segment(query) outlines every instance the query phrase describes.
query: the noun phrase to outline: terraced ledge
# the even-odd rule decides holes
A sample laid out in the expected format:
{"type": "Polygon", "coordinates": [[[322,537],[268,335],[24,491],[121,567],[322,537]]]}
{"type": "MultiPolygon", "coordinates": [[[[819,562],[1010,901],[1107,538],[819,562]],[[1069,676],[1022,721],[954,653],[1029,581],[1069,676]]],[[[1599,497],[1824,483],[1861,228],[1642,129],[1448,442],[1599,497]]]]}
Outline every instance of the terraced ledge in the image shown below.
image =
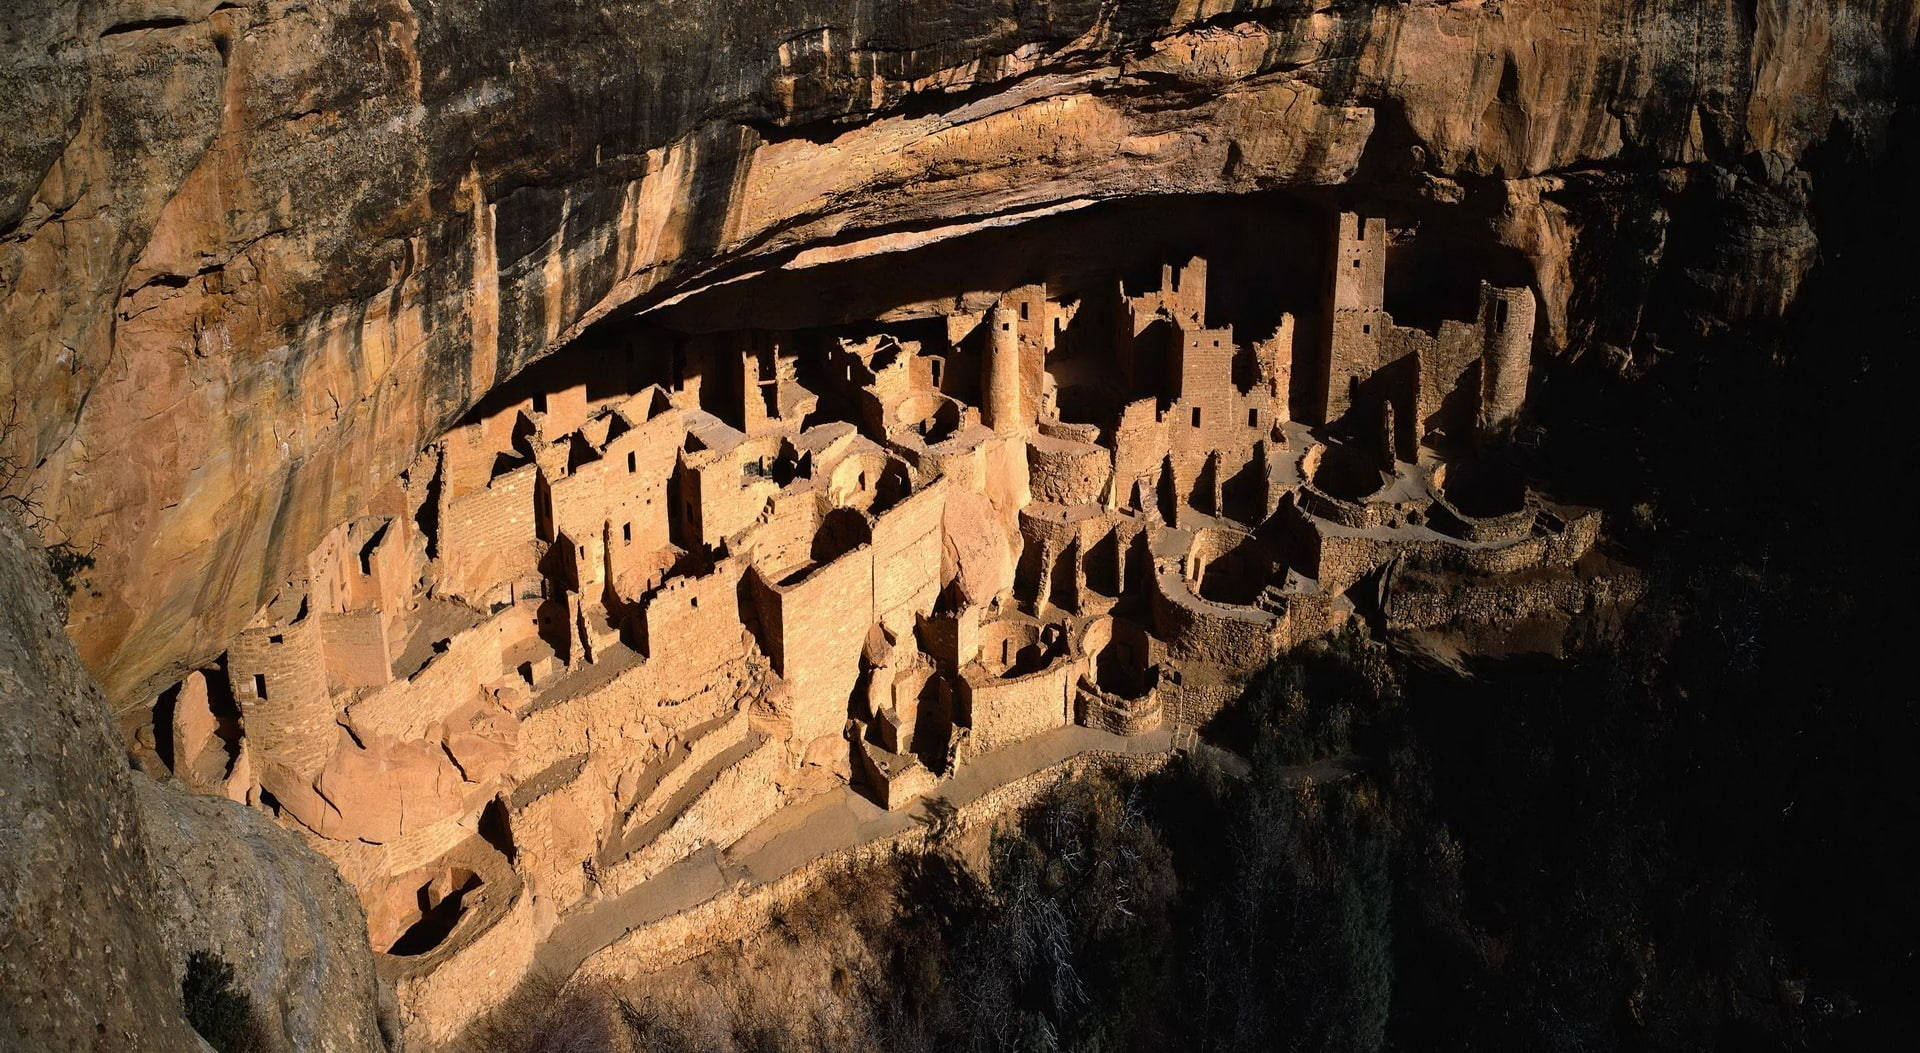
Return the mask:
{"type": "Polygon", "coordinates": [[[816,876],[864,857],[914,847],[938,822],[975,822],[1032,798],[1078,766],[1118,759],[1152,769],[1172,757],[1172,733],[1167,728],[1133,738],[1078,726],[1052,730],[975,759],[937,793],[900,811],[886,811],[845,786],[769,816],[728,847],[705,846],[635,886],[563,919],[536,954],[535,969],[554,977],[644,970],[683,960],[760,923],[765,910],[744,909],[796,895],[816,876]]]}

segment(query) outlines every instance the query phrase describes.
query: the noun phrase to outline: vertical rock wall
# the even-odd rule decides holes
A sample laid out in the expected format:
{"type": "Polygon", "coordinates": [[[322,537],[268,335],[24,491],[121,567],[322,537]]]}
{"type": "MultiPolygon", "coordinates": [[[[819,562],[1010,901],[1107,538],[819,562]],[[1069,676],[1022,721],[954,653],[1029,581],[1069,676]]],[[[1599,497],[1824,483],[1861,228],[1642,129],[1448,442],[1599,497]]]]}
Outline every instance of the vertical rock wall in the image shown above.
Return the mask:
{"type": "Polygon", "coordinates": [[[74,605],[73,636],[112,698],[129,703],[234,635],[294,562],[489,388],[610,309],[653,304],[732,268],[810,264],[951,235],[986,216],[1001,221],[1108,198],[1359,184],[1371,192],[1464,203],[1533,270],[1547,344],[1615,338],[1569,307],[1614,269],[1572,267],[1582,239],[1685,191],[1729,203],[1694,278],[1719,311],[1778,312],[1813,256],[1797,160],[1839,123],[1869,141],[1886,118],[1889,76],[1913,46],[1913,0],[1723,3],[1679,0],[1296,4],[1065,0],[1011,6],[964,0],[804,0],[789,4],[350,0],[15,0],[0,27],[0,396],[28,420],[5,440],[30,465],[56,534],[94,551],[99,564],[74,605]]]}
{"type": "Polygon", "coordinates": [[[330,865],[264,816],[233,801],[191,795],[177,785],[162,785],[132,771],[106,720],[106,704],[61,630],[63,610],[39,547],[8,513],[0,509],[0,701],[10,725],[0,745],[0,963],[0,1049],[195,1051],[203,1048],[184,1015],[181,981],[189,953],[208,950],[228,961],[255,1006],[263,1048],[369,1052],[389,1048],[378,1023],[379,997],[360,904],[330,865]]]}

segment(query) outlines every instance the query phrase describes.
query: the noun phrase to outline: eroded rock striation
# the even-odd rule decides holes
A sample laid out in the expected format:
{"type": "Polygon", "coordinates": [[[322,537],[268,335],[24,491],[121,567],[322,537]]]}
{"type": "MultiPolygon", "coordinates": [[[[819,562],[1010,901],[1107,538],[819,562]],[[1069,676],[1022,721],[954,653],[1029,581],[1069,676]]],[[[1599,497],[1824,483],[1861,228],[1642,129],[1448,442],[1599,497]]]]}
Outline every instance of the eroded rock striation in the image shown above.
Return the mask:
{"type": "Polygon", "coordinates": [[[113,698],[126,704],[216,653],[332,526],[353,514],[486,391],[611,309],[648,305],[743,267],[804,266],[1096,201],[1151,195],[1359,183],[1412,198],[1464,201],[1485,238],[1521,251],[1541,299],[1544,348],[1626,346],[1639,331],[1649,275],[1661,265],[1717,293],[1706,316],[1661,323],[1719,325],[1726,315],[1779,310],[1811,258],[1814,240],[1795,188],[1799,159],[1838,126],[1870,139],[1887,113],[1886,79],[1915,36],[1912,3],[1531,2],[986,4],[596,5],[166,0],[81,5],[33,0],[10,7],[6,28],[0,327],[9,358],[0,396],[26,404],[32,424],[13,435],[59,533],[97,554],[94,587],[76,601],[73,634],[113,698]],[[1665,204],[1691,193],[1720,229],[1668,259],[1665,204]],[[1623,265],[1574,267],[1586,250],[1623,265]],[[1608,306],[1569,312],[1585,296],[1608,306]]]}
{"type": "MultiPolygon", "coordinates": [[[[47,1036],[89,1012],[114,1035],[176,1013],[179,958],[194,948],[225,954],[295,1048],[376,1048],[372,946],[411,1040],[439,1045],[539,971],[566,973],[725,888],[772,887],[826,840],[858,852],[923,800],[963,785],[980,799],[1076,751],[1162,755],[1226,705],[1260,663],[1357,618],[1393,630],[1564,622],[1632,599],[1635,577],[1598,551],[1599,513],[1530,488],[1500,452],[1529,439],[1529,394],[1559,366],[1657,355],[1665,341],[1778,321],[1817,256],[1809,157],[1880,137],[1920,23],[1913,0],[1306,2],[525,3],[520,0],[23,0],[0,27],[0,406],[10,483],[43,536],[92,557],[69,614],[39,599],[8,609],[10,692],[53,683],[53,716],[19,747],[32,803],[5,831],[60,830],[26,859],[71,870],[100,852],[108,878],[79,895],[108,949],[80,1006],[29,990],[22,1019],[47,1036]],[[94,725],[99,701],[46,625],[59,616],[116,709],[117,739],[94,725]],[[129,784],[122,749],[163,784],[129,784]]],[[[54,909],[27,890],[20,918],[54,909]]]]}

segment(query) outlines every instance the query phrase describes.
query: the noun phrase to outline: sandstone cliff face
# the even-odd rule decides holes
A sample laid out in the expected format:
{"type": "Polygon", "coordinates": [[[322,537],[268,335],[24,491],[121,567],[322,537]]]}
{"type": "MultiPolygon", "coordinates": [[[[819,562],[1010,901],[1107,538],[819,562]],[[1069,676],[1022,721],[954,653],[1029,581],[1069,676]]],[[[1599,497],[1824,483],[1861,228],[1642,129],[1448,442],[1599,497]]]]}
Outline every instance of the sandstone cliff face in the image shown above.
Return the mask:
{"type": "Polygon", "coordinates": [[[243,625],[290,566],[484,392],[610,310],[652,306],[703,283],[777,265],[796,269],[1099,201],[1149,195],[1357,186],[1376,196],[1464,203],[1487,239],[1518,251],[1533,272],[1547,350],[1631,345],[1653,326],[1708,327],[1779,312],[1815,253],[1797,163],[1838,125],[1869,140],[1886,119],[1891,71],[1911,51],[1918,16],[1912,0],[1697,2],[1693,0],[1275,3],[1181,0],[727,4],[357,0],[21,0],[0,27],[0,321],[0,400],[17,400],[29,425],[10,437],[58,530],[99,560],[71,618],[75,641],[111,696],[124,703],[213,653],[243,625]],[[1680,316],[1643,311],[1656,272],[1698,291],[1714,309],[1680,316]],[[1702,229],[1670,230],[1668,205],[1690,195],[1702,229]]]}
{"type": "Polygon", "coordinates": [[[8,514],[0,517],[0,692],[11,724],[0,762],[0,920],[8,937],[0,947],[0,1048],[37,1050],[90,1049],[193,1050],[205,1048],[184,1018],[180,980],[189,953],[210,950],[234,965],[236,985],[246,988],[263,1023],[262,1044],[269,1049],[368,1051],[388,1048],[376,1022],[376,985],[359,902],[327,863],[265,817],[234,802],[194,796],[132,773],[107,725],[105,702],[63,636],[56,590],[36,546],[8,514]]]}

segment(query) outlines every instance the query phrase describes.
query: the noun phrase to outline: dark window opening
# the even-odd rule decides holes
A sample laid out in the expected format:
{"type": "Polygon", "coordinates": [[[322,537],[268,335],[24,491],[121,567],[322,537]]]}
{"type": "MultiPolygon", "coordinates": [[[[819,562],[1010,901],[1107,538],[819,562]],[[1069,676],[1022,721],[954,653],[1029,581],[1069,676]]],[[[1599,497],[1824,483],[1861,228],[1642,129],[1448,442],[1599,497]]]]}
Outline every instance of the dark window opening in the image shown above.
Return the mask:
{"type": "Polygon", "coordinates": [[[268,697],[265,674],[255,673],[253,676],[254,691],[257,698],[262,701],[266,701],[268,697]]]}
{"type": "Polygon", "coordinates": [[[269,635],[269,640],[270,644],[278,645],[284,643],[284,636],[279,634],[269,635]]]}
{"type": "Polygon", "coordinates": [[[627,466],[629,473],[633,473],[637,472],[637,453],[630,451],[627,456],[627,466]]]}
{"type": "Polygon", "coordinates": [[[1202,422],[1202,410],[1196,406],[1191,412],[1192,426],[1196,428],[1200,427],[1202,422]]]}
{"type": "Polygon", "coordinates": [[[1259,413],[1258,409],[1250,409],[1248,413],[1248,423],[1249,427],[1257,427],[1259,423],[1259,413]]]}
{"type": "Polygon", "coordinates": [[[1029,313],[1030,307],[1029,303],[1022,301],[1019,306],[1019,310],[1021,321],[1029,320],[1030,315],[1029,313]]]}
{"type": "Polygon", "coordinates": [[[538,393],[532,396],[532,408],[535,413],[545,413],[547,410],[547,396],[543,393],[538,393]]]}
{"type": "Polygon", "coordinates": [[[622,525],[623,542],[629,544],[632,542],[632,533],[631,524],[627,523],[622,525]]]}
{"type": "Polygon", "coordinates": [[[1504,332],[1508,317],[1508,303],[1504,300],[1498,300],[1495,306],[1495,326],[1496,332],[1504,332]]]}

